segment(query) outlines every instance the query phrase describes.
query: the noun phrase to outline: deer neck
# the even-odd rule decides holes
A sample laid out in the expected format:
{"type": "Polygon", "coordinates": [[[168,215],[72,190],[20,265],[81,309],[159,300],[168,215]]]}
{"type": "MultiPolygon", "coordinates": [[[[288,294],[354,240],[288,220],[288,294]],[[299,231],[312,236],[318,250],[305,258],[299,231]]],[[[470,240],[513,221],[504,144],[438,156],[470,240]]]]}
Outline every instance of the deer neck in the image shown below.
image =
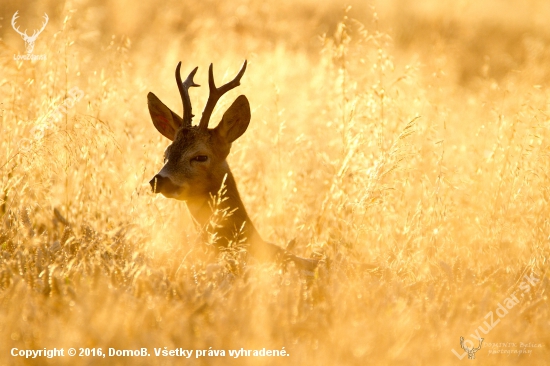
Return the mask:
{"type": "Polygon", "coordinates": [[[218,239],[217,246],[227,246],[230,241],[237,238],[240,231],[242,236],[238,239],[245,239],[246,243],[251,244],[262,240],[249,217],[239,194],[236,182],[226,161],[220,174],[217,174],[210,190],[209,195],[205,195],[188,200],[187,203],[190,213],[200,227],[202,232],[206,234],[215,234],[218,239]],[[224,176],[226,192],[223,197],[226,198],[217,208],[220,210],[225,210],[232,211],[232,214],[222,220],[218,215],[214,215],[211,195],[216,197],[222,184],[224,176]],[[213,226],[210,224],[213,220],[217,225],[213,226]]]}

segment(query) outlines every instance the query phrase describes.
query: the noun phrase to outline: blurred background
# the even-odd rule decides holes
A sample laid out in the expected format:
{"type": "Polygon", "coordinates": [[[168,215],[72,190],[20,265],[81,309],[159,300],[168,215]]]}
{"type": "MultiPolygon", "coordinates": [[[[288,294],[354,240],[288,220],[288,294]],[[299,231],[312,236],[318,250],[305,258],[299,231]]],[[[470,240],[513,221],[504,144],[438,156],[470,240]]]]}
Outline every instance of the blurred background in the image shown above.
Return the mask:
{"type": "Polygon", "coordinates": [[[369,30],[376,29],[391,36],[398,60],[416,55],[428,69],[436,62],[445,62],[445,68],[461,84],[471,83],[476,77],[487,76],[498,79],[545,56],[543,48],[548,42],[549,32],[547,19],[550,14],[550,3],[541,0],[518,1],[487,0],[482,2],[465,0],[453,1],[424,0],[413,3],[403,0],[373,1],[290,1],[284,0],[274,3],[249,0],[240,0],[229,3],[221,1],[168,1],[161,3],[146,1],[137,3],[130,1],[21,1],[5,0],[0,6],[2,17],[1,38],[9,48],[19,49],[21,39],[10,27],[11,16],[18,10],[20,14],[18,21],[22,29],[38,28],[44,12],[50,16],[50,24],[40,38],[44,39],[60,30],[65,16],[70,16],[81,31],[78,42],[89,47],[103,47],[114,37],[128,37],[134,45],[131,53],[136,54],[147,49],[153,54],[177,53],[179,57],[192,57],[197,51],[197,43],[200,39],[200,50],[207,48],[214,61],[230,49],[246,54],[279,47],[298,49],[313,57],[319,53],[321,45],[319,37],[324,34],[332,34],[341,19],[345,8],[350,5],[348,16],[360,22],[369,30]],[[234,39],[233,43],[216,41],[225,38],[234,39]]]}

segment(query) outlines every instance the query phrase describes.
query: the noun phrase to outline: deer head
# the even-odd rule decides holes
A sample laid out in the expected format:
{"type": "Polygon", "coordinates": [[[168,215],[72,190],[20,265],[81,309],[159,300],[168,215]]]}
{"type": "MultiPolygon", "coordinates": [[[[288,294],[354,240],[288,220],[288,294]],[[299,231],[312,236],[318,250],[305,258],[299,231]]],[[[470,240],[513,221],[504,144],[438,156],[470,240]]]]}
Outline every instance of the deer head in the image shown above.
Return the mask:
{"type": "Polygon", "coordinates": [[[166,197],[186,201],[191,214],[200,225],[215,238],[214,243],[217,247],[226,247],[235,239],[241,244],[245,242],[253,256],[261,260],[292,260],[300,270],[311,276],[320,261],[298,257],[273,244],[264,241],[254,227],[240,198],[237,187],[226,160],[233,142],[243,134],[248,127],[251,117],[249,102],[244,95],[240,95],[226,111],[216,128],[208,128],[210,118],[217,102],[225,93],[239,85],[247,65],[246,60],[239,72],[233,80],[218,88],[215,84],[212,63],[209,69],[209,96],[198,126],[191,125],[193,116],[189,93],[189,88],[199,86],[192,80],[198,68],[193,69],[183,83],[180,74],[181,61],[176,68],[176,80],[183,104],[183,118],[168,108],[152,93],[148,93],[148,107],[154,125],[161,134],[172,141],[164,152],[164,167],[149,181],[154,193],[161,193],[166,197]],[[226,193],[223,201],[226,208],[231,209],[230,219],[210,225],[212,210],[207,203],[212,195],[218,192],[225,179],[226,193]]]}
{"type": "Polygon", "coordinates": [[[246,60],[235,79],[217,89],[214,80],[212,63],[209,69],[209,87],[210,93],[199,124],[195,126],[192,125],[193,114],[189,94],[189,88],[200,86],[194,83],[193,78],[198,68],[194,69],[183,83],[180,74],[181,61],[176,67],[176,80],[183,104],[183,119],[165,105],[152,93],[148,93],[148,107],[154,125],[158,131],[173,142],[166,148],[164,155],[164,167],[149,181],[154,193],[161,193],[166,197],[188,201],[208,197],[210,192],[217,192],[225,176],[229,170],[226,160],[232,143],[246,131],[251,118],[249,102],[244,95],[239,96],[227,110],[216,128],[208,128],[210,118],[216,104],[223,94],[238,86],[246,68],[246,60]]]}
{"type": "Polygon", "coordinates": [[[14,30],[22,37],[25,42],[26,53],[28,54],[32,53],[34,48],[34,44],[37,38],[45,28],[47,24],[49,19],[47,14],[45,13],[44,17],[44,21],[40,30],[34,30],[31,36],[27,35],[26,30],[23,32],[19,31],[19,27],[17,27],[15,23],[18,16],[18,10],[13,16],[11,23],[14,30]]]}

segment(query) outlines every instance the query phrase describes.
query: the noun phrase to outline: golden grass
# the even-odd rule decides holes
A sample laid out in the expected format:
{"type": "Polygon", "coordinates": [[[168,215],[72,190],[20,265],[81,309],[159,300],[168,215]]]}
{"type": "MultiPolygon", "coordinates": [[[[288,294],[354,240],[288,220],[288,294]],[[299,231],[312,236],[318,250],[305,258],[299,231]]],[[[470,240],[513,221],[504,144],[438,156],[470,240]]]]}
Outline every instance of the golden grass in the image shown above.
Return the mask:
{"type": "Polygon", "coordinates": [[[262,1],[133,3],[84,0],[59,4],[25,2],[3,5],[0,56],[1,150],[0,364],[47,364],[47,359],[27,360],[10,356],[10,350],[71,347],[134,349],[142,348],[227,349],[285,349],[291,356],[282,358],[144,358],[54,358],[50,364],[359,365],[410,365],[467,363],[544,365],[550,358],[550,311],[548,304],[550,141],[549,34],[547,2],[439,2],[427,0],[413,6],[397,0],[374,6],[354,0],[347,12],[338,1],[262,1]],[[218,258],[199,255],[204,251],[184,204],[153,195],[147,182],[162,165],[162,151],[168,142],[152,127],[145,97],[150,90],[177,112],[181,109],[173,72],[180,59],[185,72],[199,65],[196,81],[204,86],[190,93],[197,114],[207,98],[206,69],[213,61],[217,80],[232,76],[245,58],[250,64],[238,90],[220,101],[214,120],[238,94],[247,94],[252,106],[252,126],[234,145],[229,160],[247,208],[264,238],[282,245],[296,238],[296,254],[329,258],[311,281],[272,265],[256,265],[235,276],[217,264],[218,258]],[[525,273],[540,279],[501,320],[487,335],[475,361],[459,360],[450,349],[460,351],[459,336],[471,336],[519,285],[525,273]],[[11,14],[20,9],[22,29],[31,29],[45,11],[51,21],[36,42],[35,54],[47,53],[47,61],[14,61],[13,54],[24,53],[23,42],[10,26],[11,14]],[[58,122],[47,124],[44,136],[31,133],[77,86],[85,95],[58,122]],[[494,355],[489,343],[543,344],[529,355],[494,355]],[[355,263],[376,264],[377,270],[368,270],[355,263]],[[23,138],[33,143],[22,151],[23,138]]]}

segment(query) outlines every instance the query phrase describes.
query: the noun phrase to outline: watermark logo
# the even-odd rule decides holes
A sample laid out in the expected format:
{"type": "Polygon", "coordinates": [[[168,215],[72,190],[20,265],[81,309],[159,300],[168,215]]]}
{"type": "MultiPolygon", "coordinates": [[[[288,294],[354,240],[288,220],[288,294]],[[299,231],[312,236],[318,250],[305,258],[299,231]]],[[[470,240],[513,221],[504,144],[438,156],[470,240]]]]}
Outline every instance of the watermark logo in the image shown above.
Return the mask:
{"type": "Polygon", "coordinates": [[[479,347],[475,348],[470,348],[466,346],[465,346],[463,337],[460,337],[460,343],[461,347],[468,355],[468,359],[475,359],[475,353],[481,349],[484,338],[480,338],[479,343],[479,347]]]}
{"type": "Polygon", "coordinates": [[[482,339],[480,332],[486,335],[508,314],[510,310],[520,303],[521,299],[525,297],[525,294],[529,292],[536,287],[540,279],[535,276],[532,272],[530,276],[525,274],[523,278],[525,280],[521,282],[516,290],[510,294],[507,298],[498,303],[495,312],[489,311],[483,318],[487,320],[475,330],[470,336],[471,338],[480,340],[479,347],[474,349],[474,342],[468,339],[464,340],[464,338],[460,336],[460,343],[463,350],[467,352],[460,354],[455,350],[451,349],[452,353],[461,360],[467,355],[469,359],[474,359],[474,355],[481,347],[482,339]],[[522,295],[518,298],[515,293],[519,293],[522,295]],[[496,312],[497,317],[493,316],[496,312]]]}
{"type": "Polygon", "coordinates": [[[489,347],[488,353],[495,355],[505,354],[509,356],[511,355],[515,355],[519,356],[524,355],[532,355],[533,349],[545,347],[542,343],[522,342],[494,342],[492,343],[487,343],[485,348],[489,347]]]}
{"type": "Polygon", "coordinates": [[[36,40],[45,28],[48,23],[49,18],[45,12],[44,17],[44,21],[41,28],[38,30],[34,30],[32,35],[28,35],[26,30],[23,32],[20,31],[18,26],[16,26],[16,21],[18,17],[18,11],[16,11],[12,18],[11,23],[14,30],[21,36],[25,43],[26,55],[14,55],[14,60],[46,60],[46,54],[38,55],[34,55],[33,52],[36,40]]]}

